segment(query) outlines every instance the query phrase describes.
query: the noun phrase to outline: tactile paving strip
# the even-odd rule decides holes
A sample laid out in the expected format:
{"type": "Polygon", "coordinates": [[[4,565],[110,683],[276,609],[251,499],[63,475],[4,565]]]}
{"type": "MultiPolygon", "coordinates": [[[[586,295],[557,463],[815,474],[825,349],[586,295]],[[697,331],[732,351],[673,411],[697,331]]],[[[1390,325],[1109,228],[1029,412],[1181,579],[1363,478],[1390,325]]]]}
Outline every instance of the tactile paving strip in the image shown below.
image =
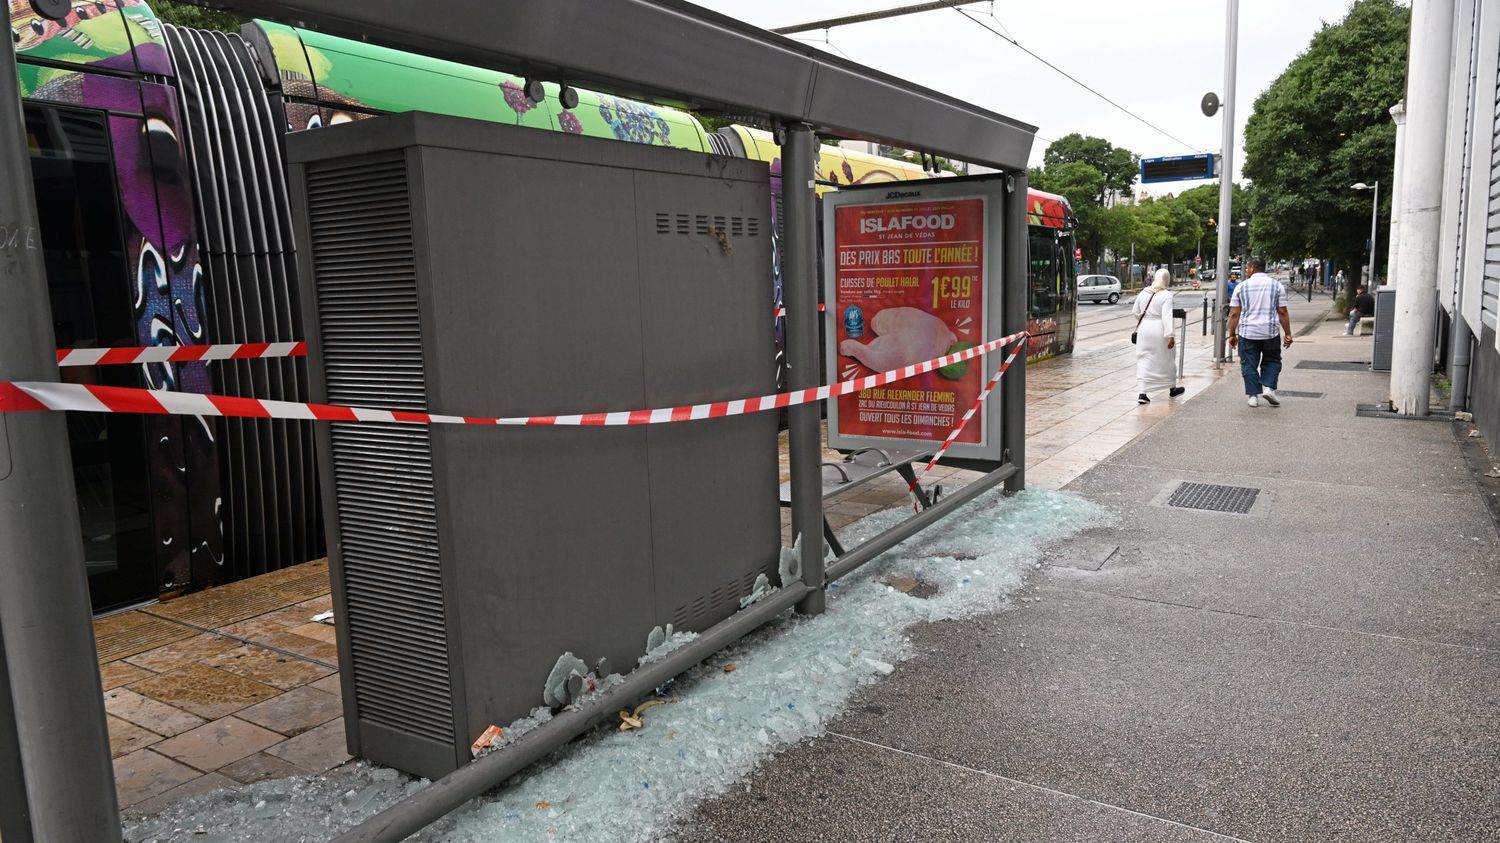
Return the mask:
{"type": "Polygon", "coordinates": [[[133,611],[100,619],[94,622],[94,630],[98,660],[101,664],[145,652],[199,634],[194,628],[137,611],[133,611]]]}
{"type": "Polygon", "coordinates": [[[1255,488],[1187,482],[1182,482],[1168,500],[1168,505],[1173,507],[1242,514],[1248,514],[1254,505],[1260,490],[1255,488]]]}
{"type": "Polygon", "coordinates": [[[150,607],[148,611],[152,614],[208,629],[212,629],[254,617],[286,606],[295,601],[285,595],[259,588],[252,579],[204,591],[150,607]]]}

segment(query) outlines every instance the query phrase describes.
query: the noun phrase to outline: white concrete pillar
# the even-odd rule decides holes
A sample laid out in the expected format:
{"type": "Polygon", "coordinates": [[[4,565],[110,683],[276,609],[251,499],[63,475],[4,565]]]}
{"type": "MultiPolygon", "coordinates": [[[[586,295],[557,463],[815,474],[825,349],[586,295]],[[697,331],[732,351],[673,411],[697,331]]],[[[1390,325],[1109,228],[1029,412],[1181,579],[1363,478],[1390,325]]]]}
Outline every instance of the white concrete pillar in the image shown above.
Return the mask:
{"type": "Polygon", "coordinates": [[[1455,0],[1413,0],[1406,91],[1407,130],[1403,160],[1405,172],[1400,199],[1401,215],[1396,274],[1400,279],[1396,302],[1390,394],[1393,410],[1403,415],[1426,415],[1429,408],[1430,377],[1433,369],[1436,329],[1438,252],[1453,33],[1455,0]]]}
{"type": "Polygon", "coordinates": [[[1391,196],[1392,204],[1388,238],[1388,262],[1387,285],[1396,286],[1399,248],[1399,234],[1403,180],[1403,158],[1405,135],[1406,112],[1404,100],[1393,106],[1389,111],[1396,125],[1395,162],[1391,196]]]}

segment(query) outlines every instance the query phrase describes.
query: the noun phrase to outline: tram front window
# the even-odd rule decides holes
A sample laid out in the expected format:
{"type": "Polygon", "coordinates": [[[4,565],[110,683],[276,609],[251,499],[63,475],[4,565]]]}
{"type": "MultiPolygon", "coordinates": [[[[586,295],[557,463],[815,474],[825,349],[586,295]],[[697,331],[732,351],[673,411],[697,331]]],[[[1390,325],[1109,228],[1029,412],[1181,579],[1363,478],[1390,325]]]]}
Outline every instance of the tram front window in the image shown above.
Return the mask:
{"type": "Polygon", "coordinates": [[[1063,273],[1059,259],[1056,235],[1051,229],[1036,227],[1029,229],[1029,267],[1028,272],[1030,315],[1032,319],[1046,318],[1055,314],[1063,307],[1065,291],[1061,284],[1063,273]]]}

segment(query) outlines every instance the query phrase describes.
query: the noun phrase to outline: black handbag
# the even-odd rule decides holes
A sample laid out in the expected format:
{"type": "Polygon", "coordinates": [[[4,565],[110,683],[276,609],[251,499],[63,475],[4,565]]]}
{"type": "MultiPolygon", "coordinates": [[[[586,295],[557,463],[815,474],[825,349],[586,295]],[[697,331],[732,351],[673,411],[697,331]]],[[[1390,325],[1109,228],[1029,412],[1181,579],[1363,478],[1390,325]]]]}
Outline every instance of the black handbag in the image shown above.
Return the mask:
{"type": "Polygon", "coordinates": [[[1133,330],[1130,338],[1131,344],[1137,344],[1137,339],[1138,329],[1148,310],[1151,299],[1154,298],[1154,290],[1151,295],[1147,300],[1138,319],[1136,330],[1133,330]]]}

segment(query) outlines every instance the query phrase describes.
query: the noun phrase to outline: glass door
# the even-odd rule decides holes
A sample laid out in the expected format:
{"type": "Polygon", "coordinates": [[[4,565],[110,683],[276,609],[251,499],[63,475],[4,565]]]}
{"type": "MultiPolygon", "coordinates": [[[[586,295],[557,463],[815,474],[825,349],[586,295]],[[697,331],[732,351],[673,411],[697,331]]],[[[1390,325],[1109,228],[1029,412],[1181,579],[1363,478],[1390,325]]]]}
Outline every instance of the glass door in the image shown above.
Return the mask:
{"type": "MultiPolygon", "coordinates": [[[[132,278],[125,246],[107,119],[105,113],[29,102],[24,105],[28,140],[57,343],[62,348],[136,345],[131,299],[132,278]]],[[[157,596],[158,566],[148,473],[145,430],[140,416],[69,412],[67,419],[87,570],[94,609],[100,611],[149,600],[157,596]]],[[[131,365],[62,369],[64,382],[141,387],[139,369],[131,365]]]]}

